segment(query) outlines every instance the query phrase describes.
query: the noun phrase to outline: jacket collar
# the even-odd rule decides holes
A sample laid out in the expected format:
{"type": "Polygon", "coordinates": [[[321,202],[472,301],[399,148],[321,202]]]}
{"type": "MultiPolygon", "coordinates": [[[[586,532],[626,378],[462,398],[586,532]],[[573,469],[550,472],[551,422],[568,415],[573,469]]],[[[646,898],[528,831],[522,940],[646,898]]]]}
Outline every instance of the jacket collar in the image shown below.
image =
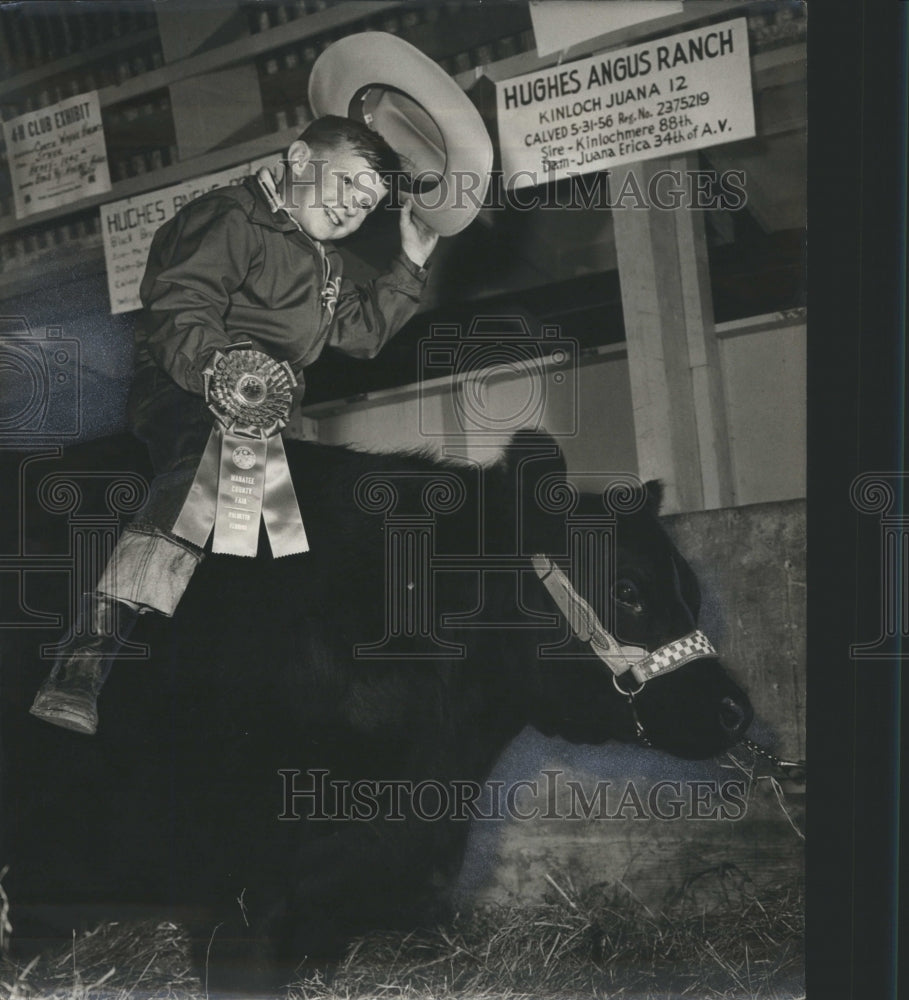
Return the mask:
{"type": "Polygon", "coordinates": [[[317,245],[315,241],[305,233],[299,224],[286,209],[280,182],[268,167],[261,167],[255,174],[245,179],[243,183],[253,195],[254,201],[251,217],[253,221],[281,232],[299,232],[310,244],[317,245]]]}
{"type": "Polygon", "coordinates": [[[284,198],[279,182],[268,167],[262,167],[253,175],[243,179],[243,183],[254,197],[254,204],[250,217],[253,221],[280,232],[298,232],[303,238],[320,256],[338,253],[335,244],[327,241],[320,243],[308,235],[284,207],[284,198]]]}

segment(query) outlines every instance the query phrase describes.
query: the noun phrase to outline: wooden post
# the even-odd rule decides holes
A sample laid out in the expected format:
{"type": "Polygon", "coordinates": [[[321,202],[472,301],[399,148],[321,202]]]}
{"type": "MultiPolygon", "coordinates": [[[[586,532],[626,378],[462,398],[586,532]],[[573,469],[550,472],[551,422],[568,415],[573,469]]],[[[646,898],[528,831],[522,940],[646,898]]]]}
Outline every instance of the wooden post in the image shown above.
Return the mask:
{"type": "MultiPolygon", "coordinates": [[[[681,183],[673,186],[687,190],[685,171],[697,167],[696,154],[636,163],[627,168],[628,178],[623,170],[613,174],[612,199],[622,191],[634,191],[612,210],[627,344],[639,472],[642,479],[660,478],[665,484],[665,512],[729,506],[735,502],[722,381],[711,300],[704,221],[700,211],[684,207],[661,208],[653,204],[649,189],[654,176],[665,169],[681,173],[681,183]],[[642,197],[650,207],[642,207],[642,197]]],[[[663,193],[673,185],[661,184],[663,193]]]]}

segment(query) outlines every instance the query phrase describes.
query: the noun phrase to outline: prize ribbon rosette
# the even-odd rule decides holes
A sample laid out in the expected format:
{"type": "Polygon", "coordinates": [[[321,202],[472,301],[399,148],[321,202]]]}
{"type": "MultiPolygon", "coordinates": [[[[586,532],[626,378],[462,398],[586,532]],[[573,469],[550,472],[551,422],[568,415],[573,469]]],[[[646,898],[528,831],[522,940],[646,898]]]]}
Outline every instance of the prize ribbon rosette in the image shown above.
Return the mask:
{"type": "Polygon", "coordinates": [[[188,495],[173,530],[175,534],[202,548],[214,529],[212,552],[254,557],[257,553],[260,521],[265,523],[273,555],[277,557],[308,551],[308,544],[280,433],[289,416],[295,379],[288,363],[279,363],[265,354],[242,346],[216,353],[204,372],[206,401],[216,420],[188,495]]]}

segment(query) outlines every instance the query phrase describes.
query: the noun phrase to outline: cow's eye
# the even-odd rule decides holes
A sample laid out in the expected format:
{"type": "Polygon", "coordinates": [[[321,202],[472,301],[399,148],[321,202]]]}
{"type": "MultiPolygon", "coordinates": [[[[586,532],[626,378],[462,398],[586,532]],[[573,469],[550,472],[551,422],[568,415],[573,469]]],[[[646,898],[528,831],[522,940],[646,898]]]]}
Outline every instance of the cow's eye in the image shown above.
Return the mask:
{"type": "Polygon", "coordinates": [[[613,589],[614,597],[618,603],[633,611],[638,612],[643,610],[640,593],[637,585],[632,581],[624,578],[617,581],[613,589]]]}

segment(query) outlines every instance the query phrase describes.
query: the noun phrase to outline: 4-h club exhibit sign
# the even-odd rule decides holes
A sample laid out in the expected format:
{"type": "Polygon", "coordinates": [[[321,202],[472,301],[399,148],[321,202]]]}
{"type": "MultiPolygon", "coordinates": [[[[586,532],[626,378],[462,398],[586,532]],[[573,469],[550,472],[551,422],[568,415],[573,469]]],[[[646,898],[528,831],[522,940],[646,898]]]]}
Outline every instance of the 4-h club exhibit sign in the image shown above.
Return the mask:
{"type": "Polygon", "coordinates": [[[755,136],[755,128],[746,18],[739,18],[497,83],[497,113],[504,176],[508,188],[526,187],[631,162],[693,150],[755,136]]]}
{"type": "Polygon", "coordinates": [[[93,195],[109,191],[111,187],[98,95],[96,91],[79,95],[3,123],[4,136],[8,153],[16,218],[24,218],[93,195]]]}

